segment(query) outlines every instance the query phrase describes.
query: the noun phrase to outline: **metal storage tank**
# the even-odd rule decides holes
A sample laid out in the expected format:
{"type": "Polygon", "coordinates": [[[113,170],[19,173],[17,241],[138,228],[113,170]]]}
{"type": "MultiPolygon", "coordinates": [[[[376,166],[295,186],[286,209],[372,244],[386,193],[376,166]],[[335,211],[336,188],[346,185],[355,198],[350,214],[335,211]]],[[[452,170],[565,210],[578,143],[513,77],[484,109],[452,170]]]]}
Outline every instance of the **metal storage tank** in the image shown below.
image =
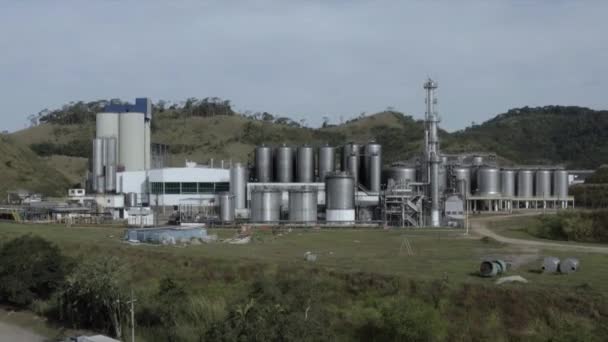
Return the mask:
{"type": "Polygon", "coordinates": [[[482,196],[500,196],[500,183],[499,170],[494,167],[485,166],[477,169],[477,190],[476,194],[482,196]]]}
{"type": "Polygon", "coordinates": [[[372,192],[379,192],[381,187],[381,156],[377,154],[373,154],[368,157],[369,159],[369,169],[365,172],[368,172],[367,178],[368,180],[367,184],[368,189],[372,192]]]}
{"type": "Polygon", "coordinates": [[[564,170],[555,170],[554,173],[553,184],[554,184],[553,188],[553,192],[554,196],[560,199],[565,199],[568,195],[569,188],[568,181],[568,172],[564,170]]]}
{"type": "Polygon", "coordinates": [[[555,257],[545,257],[541,266],[541,270],[545,273],[553,273],[558,272],[560,263],[559,259],[555,257]]]}
{"type": "Polygon", "coordinates": [[[97,176],[96,179],[96,192],[99,194],[101,194],[105,192],[105,177],[103,176],[97,176]]]}
{"type": "Polygon", "coordinates": [[[275,173],[276,182],[284,183],[288,183],[293,182],[294,174],[293,165],[294,155],[293,148],[284,144],[277,148],[275,154],[275,159],[276,175],[275,173]]]}
{"type": "Polygon", "coordinates": [[[482,166],[484,162],[484,160],[482,156],[473,156],[471,163],[472,165],[477,166],[482,166]]]}
{"type": "Polygon", "coordinates": [[[119,119],[119,164],[123,166],[125,171],[141,171],[145,169],[145,134],[144,113],[133,112],[121,113],[119,119]]]}
{"type": "Polygon", "coordinates": [[[251,193],[251,221],[255,223],[268,223],[279,222],[281,210],[282,192],[275,189],[268,189],[264,188],[262,189],[254,189],[251,193]]]}
{"type": "Polygon", "coordinates": [[[137,193],[131,192],[126,194],[125,195],[125,207],[137,207],[137,193]]]}
{"type": "Polygon", "coordinates": [[[360,176],[363,180],[363,184],[369,189],[376,192],[379,191],[379,179],[378,182],[378,189],[372,189],[372,185],[370,176],[371,172],[372,156],[377,155],[379,161],[378,165],[380,168],[375,171],[379,176],[381,172],[382,156],[382,146],[374,141],[372,141],[364,146],[362,174],[360,176]]]}
{"type": "Polygon", "coordinates": [[[358,186],[360,180],[359,177],[359,155],[354,153],[347,157],[346,167],[347,166],[345,171],[349,173],[353,177],[355,185],[358,186]]]}
{"type": "Polygon", "coordinates": [[[503,197],[515,197],[515,170],[507,169],[501,169],[501,193],[503,197]]]}
{"type": "Polygon", "coordinates": [[[456,188],[461,195],[471,195],[471,173],[470,168],[464,167],[457,167],[453,169],[453,173],[455,181],[456,188]]]}
{"type": "Polygon", "coordinates": [[[230,190],[234,196],[234,205],[236,209],[246,209],[246,195],[247,191],[246,189],[248,177],[248,170],[244,165],[240,163],[236,163],[230,170],[230,190]]]}
{"type": "Polygon", "coordinates": [[[255,148],[255,169],[256,173],[255,175],[258,182],[273,182],[273,152],[271,147],[262,145],[255,148]]]}
{"type": "Polygon", "coordinates": [[[519,170],[517,174],[517,197],[525,198],[529,198],[533,197],[534,181],[534,172],[530,170],[519,170]]]}
{"type": "MultiPolygon", "coordinates": [[[[95,138],[93,141],[92,165],[92,173],[94,177],[97,177],[103,175],[103,163],[104,155],[103,157],[104,152],[103,147],[103,139],[99,138],[95,138]]],[[[95,187],[96,189],[96,184],[95,187]]]]}
{"type": "Polygon", "coordinates": [[[293,189],[289,191],[289,221],[294,222],[309,223],[313,223],[317,221],[317,204],[318,199],[317,191],[315,188],[303,187],[299,189],[293,189]]]}
{"type": "Polygon", "coordinates": [[[327,209],[354,209],[355,205],[354,200],[355,196],[354,187],[355,186],[354,179],[349,173],[343,172],[334,172],[326,175],[325,182],[325,194],[326,198],[325,201],[327,209]]]}
{"type": "Polygon", "coordinates": [[[396,182],[416,182],[416,169],[417,168],[403,165],[394,164],[383,171],[382,180],[382,184],[388,184],[388,180],[391,179],[396,182]]]}
{"type": "Polygon", "coordinates": [[[110,193],[115,192],[116,190],[116,166],[114,165],[106,165],[105,168],[105,192],[110,193]]]}
{"type": "Polygon", "coordinates": [[[145,168],[150,170],[151,166],[151,157],[152,159],[151,152],[151,122],[148,120],[145,121],[144,142],[145,146],[144,148],[145,168]]]}
{"type": "Polygon", "coordinates": [[[536,171],[535,186],[535,197],[551,197],[551,186],[552,170],[545,170],[541,169],[536,171]]]}
{"type": "Polygon", "coordinates": [[[232,193],[228,192],[220,192],[219,195],[220,213],[219,217],[221,222],[233,222],[235,217],[235,210],[234,203],[235,197],[232,193]]]}
{"type": "Polygon", "coordinates": [[[309,183],[314,182],[314,151],[313,147],[306,145],[302,146],[297,148],[296,166],[296,178],[297,182],[305,183],[309,183]]]}
{"type": "Polygon", "coordinates": [[[567,274],[572,273],[577,271],[579,267],[579,260],[575,258],[568,258],[564,260],[559,264],[559,272],[565,274],[567,274]]]}
{"type": "Polygon", "coordinates": [[[105,159],[105,165],[112,165],[116,166],[117,164],[117,154],[118,150],[117,149],[116,138],[104,138],[105,146],[104,145],[105,159]]]}
{"type": "Polygon", "coordinates": [[[352,142],[350,142],[342,147],[342,151],[341,168],[342,171],[347,171],[348,158],[352,155],[355,154],[358,158],[360,154],[360,145],[352,142]]]}
{"type": "Polygon", "coordinates": [[[319,148],[318,163],[318,176],[319,182],[324,182],[326,174],[330,172],[335,172],[335,148],[327,145],[327,144],[319,148]]]}
{"type": "Polygon", "coordinates": [[[96,114],[96,138],[110,137],[119,138],[119,114],[110,112],[102,112],[96,114]]]}

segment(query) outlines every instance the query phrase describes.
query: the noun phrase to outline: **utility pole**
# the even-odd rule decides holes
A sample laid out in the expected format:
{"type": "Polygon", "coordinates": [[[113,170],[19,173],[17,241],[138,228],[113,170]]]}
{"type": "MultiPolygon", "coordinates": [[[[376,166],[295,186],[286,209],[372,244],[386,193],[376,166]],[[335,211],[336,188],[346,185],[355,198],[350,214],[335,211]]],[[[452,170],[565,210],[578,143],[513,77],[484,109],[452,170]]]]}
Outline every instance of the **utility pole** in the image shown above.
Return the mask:
{"type": "Polygon", "coordinates": [[[128,303],[130,304],[131,324],[131,342],[135,342],[135,322],[134,317],[135,319],[134,310],[134,303],[137,301],[134,299],[133,290],[132,288],[131,290],[131,299],[128,303]]]}

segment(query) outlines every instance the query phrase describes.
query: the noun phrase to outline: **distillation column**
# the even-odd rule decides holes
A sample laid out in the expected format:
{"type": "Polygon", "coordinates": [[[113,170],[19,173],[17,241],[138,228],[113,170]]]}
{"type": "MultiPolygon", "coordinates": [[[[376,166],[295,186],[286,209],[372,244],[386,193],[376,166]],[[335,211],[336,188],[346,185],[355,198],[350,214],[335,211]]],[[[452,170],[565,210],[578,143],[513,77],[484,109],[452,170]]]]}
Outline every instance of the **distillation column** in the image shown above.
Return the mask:
{"type": "Polygon", "coordinates": [[[437,127],[439,120],[435,107],[436,102],[435,91],[439,85],[430,78],[423,84],[426,91],[426,111],[425,116],[427,123],[426,127],[428,131],[426,139],[427,143],[425,152],[426,158],[428,164],[431,202],[431,226],[436,227],[440,226],[440,210],[439,177],[439,165],[440,161],[438,131],[437,127]]]}

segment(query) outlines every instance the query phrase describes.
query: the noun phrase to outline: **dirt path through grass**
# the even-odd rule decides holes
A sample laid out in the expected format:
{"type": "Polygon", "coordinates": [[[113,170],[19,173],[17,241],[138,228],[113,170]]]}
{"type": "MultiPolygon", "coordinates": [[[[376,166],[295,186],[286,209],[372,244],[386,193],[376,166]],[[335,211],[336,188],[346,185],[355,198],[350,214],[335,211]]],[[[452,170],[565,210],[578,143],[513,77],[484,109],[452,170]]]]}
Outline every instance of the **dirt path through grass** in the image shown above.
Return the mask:
{"type": "Polygon", "coordinates": [[[19,342],[38,342],[47,341],[47,339],[35,333],[18,326],[8,323],[0,321],[0,340],[4,341],[19,342]]]}

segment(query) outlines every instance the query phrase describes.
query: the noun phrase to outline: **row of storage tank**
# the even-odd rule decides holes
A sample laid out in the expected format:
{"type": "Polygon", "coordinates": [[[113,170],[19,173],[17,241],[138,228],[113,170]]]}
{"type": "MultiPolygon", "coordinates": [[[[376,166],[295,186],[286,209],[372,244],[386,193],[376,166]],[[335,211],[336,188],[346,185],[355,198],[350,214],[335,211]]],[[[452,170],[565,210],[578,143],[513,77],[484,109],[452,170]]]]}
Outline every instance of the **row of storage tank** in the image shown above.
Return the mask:
{"type": "MultiPolygon", "coordinates": [[[[355,182],[353,176],[345,171],[327,172],[324,177],[325,184],[326,222],[353,222],[355,218],[355,182]]],[[[250,221],[256,223],[271,223],[281,221],[282,190],[264,187],[252,190],[250,201],[250,221]]],[[[295,223],[313,223],[318,221],[318,196],[316,187],[305,186],[289,189],[288,212],[288,221],[295,223]]],[[[236,194],[227,192],[219,194],[220,208],[220,220],[225,223],[234,221],[238,199],[236,194]]]]}
{"type": "MultiPolygon", "coordinates": [[[[304,145],[296,148],[284,145],[275,148],[263,145],[256,147],[254,164],[255,172],[255,181],[265,183],[275,182],[284,183],[296,182],[301,183],[323,182],[327,174],[338,170],[336,158],[337,154],[337,148],[329,145],[321,146],[315,151],[315,147],[304,145]]],[[[339,170],[348,172],[353,178],[356,185],[362,185],[371,192],[376,192],[380,191],[382,160],[382,148],[380,144],[373,142],[363,145],[349,143],[341,147],[341,158],[339,164],[339,170]]]]}

